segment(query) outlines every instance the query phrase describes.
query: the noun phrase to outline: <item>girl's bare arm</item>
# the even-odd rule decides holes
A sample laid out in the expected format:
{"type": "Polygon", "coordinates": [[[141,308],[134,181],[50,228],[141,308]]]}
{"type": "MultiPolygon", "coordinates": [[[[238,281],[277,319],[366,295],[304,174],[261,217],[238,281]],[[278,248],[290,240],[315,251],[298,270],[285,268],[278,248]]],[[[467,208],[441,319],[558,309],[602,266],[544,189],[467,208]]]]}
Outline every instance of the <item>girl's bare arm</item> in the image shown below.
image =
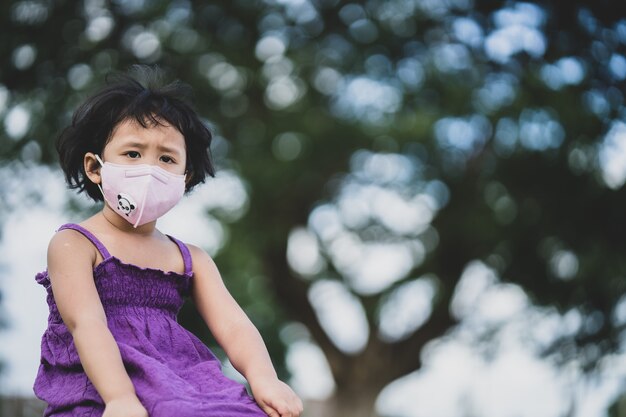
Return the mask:
{"type": "Polygon", "coordinates": [[[92,273],[97,251],[79,232],[71,230],[61,230],[54,235],[48,247],[48,271],[56,304],[63,321],[72,335],[80,360],[85,372],[107,406],[123,403],[128,410],[122,414],[105,412],[106,415],[148,416],[136,397],[134,387],[124,367],[119,349],[108,327],[104,310],[96,289],[92,273]]]}
{"type": "Polygon", "coordinates": [[[302,410],[302,403],[292,390],[278,379],[265,344],[259,332],[226,288],[215,263],[205,252],[189,244],[192,255],[194,275],[193,279],[192,294],[195,305],[216,340],[224,350],[233,365],[248,381],[259,405],[271,416],[298,416],[302,410]]]}

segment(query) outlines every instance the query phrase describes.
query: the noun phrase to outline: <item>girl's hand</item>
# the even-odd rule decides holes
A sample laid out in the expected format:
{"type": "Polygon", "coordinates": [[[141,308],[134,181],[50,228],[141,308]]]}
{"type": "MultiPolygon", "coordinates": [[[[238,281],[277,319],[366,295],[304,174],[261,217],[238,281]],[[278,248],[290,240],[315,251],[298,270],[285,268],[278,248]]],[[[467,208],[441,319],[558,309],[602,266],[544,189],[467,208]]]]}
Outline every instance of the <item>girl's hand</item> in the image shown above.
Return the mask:
{"type": "Polygon", "coordinates": [[[126,396],[115,398],[106,403],[105,409],[102,417],[148,417],[148,413],[135,394],[126,396]]]}
{"type": "Polygon", "coordinates": [[[268,378],[254,381],[254,384],[251,383],[251,388],[256,401],[265,413],[270,417],[299,417],[303,410],[303,405],[301,400],[288,385],[276,378],[268,378]]]}

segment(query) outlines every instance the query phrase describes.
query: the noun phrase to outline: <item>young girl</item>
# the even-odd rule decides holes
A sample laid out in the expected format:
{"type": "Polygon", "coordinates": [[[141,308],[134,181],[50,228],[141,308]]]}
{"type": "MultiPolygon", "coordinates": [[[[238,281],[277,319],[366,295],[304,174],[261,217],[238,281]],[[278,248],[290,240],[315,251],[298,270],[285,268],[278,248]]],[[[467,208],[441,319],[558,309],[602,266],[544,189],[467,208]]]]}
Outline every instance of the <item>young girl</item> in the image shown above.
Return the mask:
{"type": "MultiPolygon", "coordinates": [[[[290,388],[278,379],[260,334],[226,289],[214,261],[202,250],[160,232],[156,227],[157,219],[174,206],[184,194],[214,172],[209,151],[211,134],[185,99],[186,88],[178,82],[164,87],[145,87],[132,76],[122,76],[90,98],[75,112],[72,123],[58,138],[60,161],[70,187],[86,192],[95,201],[105,201],[102,211],[80,223],[62,225],[49,244],[47,270],[37,275],[37,281],[46,288],[50,313],[47,328],[42,339],[41,363],[34,386],[35,395],[48,403],[45,416],[116,417],[183,417],[300,416],[303,404],[290,388]],[[192,297],[200,314],[236,369],[248,380],[254,399],[248,396],[245,387],[222,374],[219,360],[195,337],[177,323],[176,316],[187,294],[192,297]]],[[[148,68],[143,71],[153,79],[157,72],[148,68]]]]}

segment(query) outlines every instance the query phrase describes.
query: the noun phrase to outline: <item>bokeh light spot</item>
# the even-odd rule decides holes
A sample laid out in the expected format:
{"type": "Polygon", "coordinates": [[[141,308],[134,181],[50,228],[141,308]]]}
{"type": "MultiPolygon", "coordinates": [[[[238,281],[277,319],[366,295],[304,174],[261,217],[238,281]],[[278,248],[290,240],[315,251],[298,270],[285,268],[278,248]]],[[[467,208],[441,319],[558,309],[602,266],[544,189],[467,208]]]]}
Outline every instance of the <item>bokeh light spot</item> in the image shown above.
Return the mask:
{"type": "Polygon", "coordinates": [[[35,47],[30,44],[18,46],[13,52],[12,57],[13,65],[19,70],[25,70],[31,67],[35,61],[37,55],[37,51],[35,47]]]}

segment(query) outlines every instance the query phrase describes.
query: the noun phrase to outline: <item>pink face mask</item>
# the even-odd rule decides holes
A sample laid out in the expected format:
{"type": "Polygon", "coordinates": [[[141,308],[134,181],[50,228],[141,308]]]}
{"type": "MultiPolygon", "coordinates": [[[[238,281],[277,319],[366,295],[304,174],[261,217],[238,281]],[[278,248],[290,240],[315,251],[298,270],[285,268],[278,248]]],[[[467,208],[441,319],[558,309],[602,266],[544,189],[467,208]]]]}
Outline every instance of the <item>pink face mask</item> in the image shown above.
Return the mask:
{"type": "Polygon", "coordinates": [[[109,162],[104,163],[97,154],[97,159],[102,166],[101,173],[102,186],[98,185],[106,201],[111,208],[135,227],[154,221],[166,213],[179,202],[185,192],[185,175],[173,174],[157,166],[145,164],[133,165],[114,164],[109,162]]]}

